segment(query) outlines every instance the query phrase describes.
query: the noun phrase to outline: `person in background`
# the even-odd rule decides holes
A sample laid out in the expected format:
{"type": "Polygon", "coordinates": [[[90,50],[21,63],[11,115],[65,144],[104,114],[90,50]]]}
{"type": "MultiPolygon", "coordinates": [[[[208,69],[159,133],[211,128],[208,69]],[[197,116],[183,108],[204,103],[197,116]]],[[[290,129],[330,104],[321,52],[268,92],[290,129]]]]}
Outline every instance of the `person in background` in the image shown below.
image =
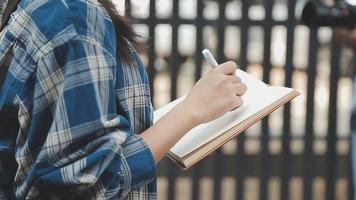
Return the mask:
{"type": "MultiPolygon", "coordinates": [[[[113,3],[109,0],[21,0],[6,26],[0,34],[0,69],[8,64],[9,69],[0,92],[0,109],[14,110],[19,123],[13,126],[15,119],[10,119],[8,115],[0,117],[0,172],[0,199],[141,199],[157,199],[156,188],[156,165],[176,142],[195,126],[213,120],[242,105],[241,97],[247,88],[235,74],[236,64],[230,61],[208,71],[195,85],[184,101],[153,125],[153,113],[147,76],[142,61],[134,48],[137,37],[131,26],[117,12],[113,3]],[[8,58],[12,56],[11,62],[2,62],[8,58]]],[[[0,23],[5,11],[14,0],[0,0],[0,23]]]]}
{"type": "MultiPolygon", "coordinates": [[[[353,92],[352,105],[351,126],[351,148],[352,148],[351,152],[353,180],[354,191],[356,191],[356,29],[352,30],[346,29],[337,29],[335,32],[338,40],[339,40],[341,44],[347,47],[352,49],[354,53],[354,65],[351,71],[353,72],[353,92]]],[[[356,200],[356,195],[354,195],[354,199],[356,200]]]]}

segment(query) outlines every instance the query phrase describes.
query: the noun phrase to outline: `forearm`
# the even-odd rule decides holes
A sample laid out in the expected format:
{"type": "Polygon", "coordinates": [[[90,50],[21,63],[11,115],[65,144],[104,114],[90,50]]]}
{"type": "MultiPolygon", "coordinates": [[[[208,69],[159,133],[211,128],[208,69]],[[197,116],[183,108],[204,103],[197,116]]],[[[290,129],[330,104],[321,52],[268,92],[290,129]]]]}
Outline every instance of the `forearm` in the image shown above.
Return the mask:
{"type": "Polygon", "coordinates": [[[217,68],[209,70],[194,86],[183,102],[182,102],[151,127],[142,133],[141,135],[150,148],[156,163],[160,161],[174,144],[190,130],[201,123],[205,123],[211,121],[220,117],[229,111],[236,109],[242,105],[242,100],[240,96],[244,94],[247,88],[235,74],[237,68],[235,63],[230,61],[222,64],[217,68]]]}
{"type": "Polygon", "coordinates": [[[177,143],[179,139],[185,135],[189,130],[198,125],[197,121],[197,117],[195,117],[191,109],[190,109],[182,102],[163,117],[152,126],[141,134],[142,138],[143,138],[150,148],[153,154],[156,164],[167,154],[167,152],[171,149],[173,145],[177,143]]]}

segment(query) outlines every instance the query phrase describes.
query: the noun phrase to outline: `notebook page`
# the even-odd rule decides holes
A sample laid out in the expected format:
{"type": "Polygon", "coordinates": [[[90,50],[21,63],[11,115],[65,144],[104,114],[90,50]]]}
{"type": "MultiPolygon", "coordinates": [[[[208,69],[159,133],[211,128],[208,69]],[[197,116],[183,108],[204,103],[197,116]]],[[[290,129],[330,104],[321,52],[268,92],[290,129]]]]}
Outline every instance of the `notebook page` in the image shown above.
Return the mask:
{"type": "MultiPolygon", "coordinates": [[[[270,105],[293,90],[293,89],[281,87],[269,87],[258,79],[238,69],[237,74],[247,86],[248,88],[247,92],[243,96],[244,104],[239,108],[226,114],[219,118],[210,122],[195,127],[184,136],[172,147],[171,151],[181,158],[214,138],[225,132],[234,126],[240,123],[249,117],[270,105]]],[[[162,116],[182,100],[184,97],[173,102],[159,110],[155,111],[155,121],[162,116]]]]}
{"type": "MultiPolygon", "coordinates": [[[[256,90],[259,88],[265,88],[268,86],[267,85],[255,77],[243,71],[238,69],[237,71],[236,69],[236,75],[240,77],[243,83],[244,83],[249,86],[248,87],[248,88],[255,91],[256,90]]],[[[184,96],[177,99],[173,101],[154,111],[154,123],[176,106],[178,104],[184,100],[186,96],[185,94],[184,96]]]]}
{"type": "Polygon", "coordinates": [[[179,98],[169,103],[158,109],[154,111],[154,116],[153,123],[157,122],[158,120],[172,109],[181,102],[185,99],[186,95],[184,96],[179,98]]]}

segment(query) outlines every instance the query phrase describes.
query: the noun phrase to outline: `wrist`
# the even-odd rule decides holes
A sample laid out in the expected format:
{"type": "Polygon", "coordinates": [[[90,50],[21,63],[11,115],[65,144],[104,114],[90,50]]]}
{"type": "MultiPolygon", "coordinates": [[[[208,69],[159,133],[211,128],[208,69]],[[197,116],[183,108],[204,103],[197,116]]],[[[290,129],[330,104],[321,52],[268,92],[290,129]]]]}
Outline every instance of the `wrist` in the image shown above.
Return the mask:
{"type": "Polygon", "coordinates": [[[187,121],[191,122],[192,128],[200,124],[201,124],[201,116],[199,112],[190,104],[192,103],[187,102],[186,98],[185,100],[180,103],[177,107],[177,109],[179,109],[187,119],[187,121]]]}

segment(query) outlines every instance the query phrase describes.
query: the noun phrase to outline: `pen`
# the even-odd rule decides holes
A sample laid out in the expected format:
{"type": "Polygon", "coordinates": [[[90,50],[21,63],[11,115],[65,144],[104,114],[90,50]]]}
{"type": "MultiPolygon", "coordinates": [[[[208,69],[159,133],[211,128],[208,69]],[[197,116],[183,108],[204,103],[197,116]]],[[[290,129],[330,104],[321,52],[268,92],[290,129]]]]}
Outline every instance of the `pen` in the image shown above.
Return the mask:
{"type": "Polygon", "coordinates": [[[218,63],[217,62],[211,53],[208,49],[204,49],[202,52],[203,56],[205,57],[208,62],[213,68],[218,67],[218,63]]]}

